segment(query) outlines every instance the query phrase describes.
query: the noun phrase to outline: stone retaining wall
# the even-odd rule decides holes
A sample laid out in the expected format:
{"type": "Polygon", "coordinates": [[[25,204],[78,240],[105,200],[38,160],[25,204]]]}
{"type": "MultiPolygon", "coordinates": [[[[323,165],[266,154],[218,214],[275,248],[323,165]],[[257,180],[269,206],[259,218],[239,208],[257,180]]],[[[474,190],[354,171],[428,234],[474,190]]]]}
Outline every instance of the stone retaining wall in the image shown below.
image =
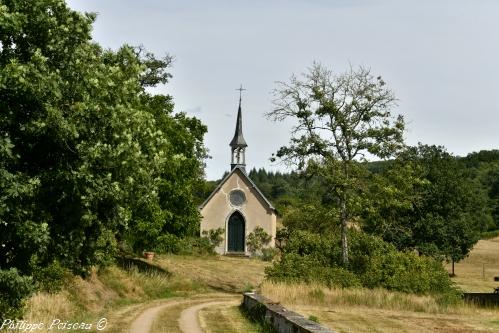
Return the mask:
{"type": "Polygon", "coordinates": [[[260,317],[259,320],[262,320],[269,324],[279,333],[335,333],[335,332],[317,323],[307,319],[297,313],[288,310],[279,304],[272,301],[261,295],[254,293],[244,293],[243,307],[247,310],[249,314],[255,317],[260,317]]]}
{"type": "Polygon", "coordinates": [[[463,296],[466,301],[472,302],[479,305],[490,306],[499,306],[499,293],[464,293],[463,296]]]}

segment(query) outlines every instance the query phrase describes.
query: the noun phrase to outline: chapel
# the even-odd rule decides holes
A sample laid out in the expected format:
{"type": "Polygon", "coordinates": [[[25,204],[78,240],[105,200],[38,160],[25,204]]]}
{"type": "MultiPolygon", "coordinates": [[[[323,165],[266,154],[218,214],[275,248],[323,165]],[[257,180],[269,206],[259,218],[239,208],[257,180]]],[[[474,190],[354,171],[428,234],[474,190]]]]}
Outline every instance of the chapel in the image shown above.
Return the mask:
{"type": "MultiPolygon", "coordinates": [[[[246,173],[246,160],[245,153],[248,146],[243,136],[242,125],[241,94],[240,94],[235,133],[230,143],[231,158],[230,171],[223,179],[200,207],[200,212],[202,216],[200,230],[202,232],[220,228],[224,229],[224,239],[215,251],[220,254],[230,254],[249,255],[246,243],[247,237],[255,228],[260,227],[272,237],[268,247],[275,247],[276,225],[276,210],[246,173]]],[[[240,88],[240,93],[244,89],[240,88]]]]}

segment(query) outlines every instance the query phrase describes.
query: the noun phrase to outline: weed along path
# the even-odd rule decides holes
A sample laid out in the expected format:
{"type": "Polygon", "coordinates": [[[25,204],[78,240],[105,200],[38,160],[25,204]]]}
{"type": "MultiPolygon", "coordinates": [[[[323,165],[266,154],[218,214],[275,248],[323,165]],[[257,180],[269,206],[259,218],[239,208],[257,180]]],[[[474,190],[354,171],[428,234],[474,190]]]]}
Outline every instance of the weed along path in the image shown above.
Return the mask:
{"type": "Polygon", "coordinates": [[[173,300],[160,305],[149,308],[142,312],[134,321],[131,325],[129,331],[131,333],[150,333],[152,326],[154,320],[161,311],[169,307],[172,307],[184,303],[188,303],[188,301],[173,300]]]}
{"type": "Polygon", "coordinates": [[[171,282],[174,290],[187,293],[181,297],[172,298],[161,301],[157,300],[143,305],[140,310],[135,312],[135,318],[125,326],[129,333],[158,333],[166,332],[175,333],[210,332],[215,331],[231,333],[245,332],[250,333],[258,332],[252,326],[251,322],[241,315],[237,306],[242,302],[241,290],[260,284],[264,277],[264,268],[270,264],[257,260],[212,256],[205,257],[164,255],[155,259],[155,263],[172,273],[171,282]]]}
{"type": "Polygon", "coordinates": [[[195,305],[188,308],[182,311],[179,321],[180,330],[184,333],[204,333],[204,332],[200,325],[198,313],[202,309],[219,305],[236,305],[241,302],[238,300],[230,300],[228,301],[215,301],[207,302],[195,305]]]}
{"type": "Polygon", "coordinates": [[[170,332],[181,332],[185,333],[198,332],[203,332],[199,325],[198,314],[199,310],[207,307],[219,305],[236,305],[240,303],[240,297],[233,294],[217,293],[215,294],[204,294],[189,298],[168,300],[150,307],[139,314],[129,327],[129,333],[145,333],[170,332]]]}

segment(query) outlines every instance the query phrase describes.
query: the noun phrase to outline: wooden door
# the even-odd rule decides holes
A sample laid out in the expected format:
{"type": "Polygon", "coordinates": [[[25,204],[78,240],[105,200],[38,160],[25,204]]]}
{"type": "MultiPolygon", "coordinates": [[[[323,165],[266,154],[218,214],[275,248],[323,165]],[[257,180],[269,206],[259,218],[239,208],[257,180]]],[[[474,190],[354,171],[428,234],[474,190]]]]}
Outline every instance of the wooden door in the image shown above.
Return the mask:
{"type": "Polygon", "coordinates": [[[242,216],[239,212],[234,212],[229,219],[228,226],[228,252],[244,252],[245,242],[245,224],[244,220],[242,216]]]}

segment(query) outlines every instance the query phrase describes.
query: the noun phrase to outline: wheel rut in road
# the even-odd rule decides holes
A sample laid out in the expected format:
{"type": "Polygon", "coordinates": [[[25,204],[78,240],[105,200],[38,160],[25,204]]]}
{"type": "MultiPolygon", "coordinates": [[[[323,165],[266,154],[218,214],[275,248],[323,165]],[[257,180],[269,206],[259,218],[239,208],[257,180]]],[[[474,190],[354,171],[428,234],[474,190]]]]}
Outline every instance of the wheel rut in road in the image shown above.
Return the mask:
{"type": "Polygon", "coordinates": [[[233,300],[217,301],[213,300],[192,306],[182,311],[179,321],[179,325],[182,332],[187,333],[204,333],[200,325],[198,313],[202,309],[213,306],[230,304],[228,305],[237,305],[240,301],[232,299],[233,300]]]}
{"type": "Polygon", "coordinates": [[[199,324],[198,313],[202,308],[218,305],[227,304],[236,304],[240,301],[231,294],[224,295],[220,294],[211,296],[206,294],[206,297],[182,299],[170,300],[155,306],[145,309],[132,323],[129,329],[129,333],[150,333],[154,321],[159,314],[165,309],[179,305],[192,303],[195,302],[196,304],[183,310],[180,316],[179,321],[180,329],[185,333],[192,333],[203,332],[199,324]]]}

